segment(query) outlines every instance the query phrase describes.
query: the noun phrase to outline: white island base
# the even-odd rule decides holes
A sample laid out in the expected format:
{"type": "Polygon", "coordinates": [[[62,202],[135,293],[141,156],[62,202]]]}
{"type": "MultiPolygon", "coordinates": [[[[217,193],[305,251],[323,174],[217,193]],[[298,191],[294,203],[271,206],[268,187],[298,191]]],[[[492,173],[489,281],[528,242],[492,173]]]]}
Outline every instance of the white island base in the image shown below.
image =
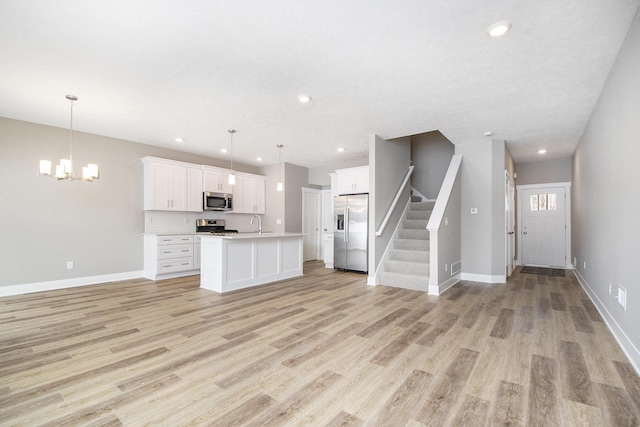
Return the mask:
{"type": "Polygon", "coordinates": [[[303,245],[302,234],[292,233],[241,233],[236,235],[216,236],[210,236],[202,235],[201,240],[201,276],[200,287],[220,293],[246,288],[303,275],[303,245]]]}

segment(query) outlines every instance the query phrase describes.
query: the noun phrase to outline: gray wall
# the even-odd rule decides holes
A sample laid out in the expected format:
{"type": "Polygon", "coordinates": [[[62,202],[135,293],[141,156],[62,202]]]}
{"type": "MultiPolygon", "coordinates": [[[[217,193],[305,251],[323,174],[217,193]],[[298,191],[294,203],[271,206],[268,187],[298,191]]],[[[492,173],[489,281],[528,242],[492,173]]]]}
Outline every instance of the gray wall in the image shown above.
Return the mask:
{"type": "Polygon", "coordinates": [[[640,365],[640,327],[640,284],[637,268],[640,251],[640,228],[638,217],[640,210],[640,119],[640,10],[634,20],[573,158],[572,201],[572,248],[577,261],[577,271],[612,329],[638,369],[640,365]],[[623,310],[615,299],[617,284],[627,289],[627,311],[623,310]],[[615,286],[612,295],[608,295],[608,282],[615,286]]]}
{"type": "MultiPolygon", "coordinates": [[[[42,159],[57,160],[68,156],[68,130],[9,119],[0,118],[0,230],[2,267],[0,271],[0,286],[33,283],[82,277],[140,271],[143,267],[143,172],[141,158],[148,155],[201,164],[228,167],[228,161],[209,158],[172,150],[74,131],[74,156],[76,173],[82,164],[94,161],[100,165],[101,178],[92,183],[60,181],[36,174],[38,162],[42,159]],[[74,261],[75,267],[71,270],[66,269],[66,261],[74,261]]],[[[259,174],[257,168],[238,164],[236,170],[259,174]]]]}
{"type": "Polygon", "coordinates": [[[407,185],[401,198],[397,205],[392,217],[389,221],[382,236],[376,238],[375,233],[382,223],[387,212],[410,166],[410,138],[401,138],[388,141],[372,134],[369,146],[369,172],[370,180],[369,203],[369,267],[370,275],[374,273],[383,256],[409,197],[409,186],[407,185]]]}
{"type": "Polygon", "coordinates": [[[572,158],[562,158],[545,161],[522,163],[517,163],[515,169],[517,176],[517,185],[540,184],[563,182],[570,182],[572,179],[572,158]]]}
{"type": "Polygon", "coordinates": [[[463,279],[494,282],[505,276],[505,240],[504,193],[505,181],[504,176],[506,153],[504,140],[481,140],[464,144],[456,144],[455,153],[463,155],[461,171],[462,200],[461,205],[462,215],[461,245],[462,267],[463,279]],[[474,215],[470,214],[470,208],[478,208],[478,214],[474,215]]]}
{"type": "Polygon", "coordinates": [[[437,131],[411,136],[411,160],[415,168],[411,178],[411,185],[424,196],[432,200],[436,199],[441,187],[455,149],[454,145],[443,135],[437,131]]]}

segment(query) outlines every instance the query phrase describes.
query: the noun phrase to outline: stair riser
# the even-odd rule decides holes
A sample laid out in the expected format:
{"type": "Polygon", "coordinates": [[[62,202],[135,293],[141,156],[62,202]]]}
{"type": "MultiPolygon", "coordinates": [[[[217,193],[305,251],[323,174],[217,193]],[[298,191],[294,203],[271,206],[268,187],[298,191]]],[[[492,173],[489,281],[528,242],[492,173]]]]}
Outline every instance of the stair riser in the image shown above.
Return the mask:
{"type": "Polygon", "coordinates": [[[434,204],[434,202],[421,202],[415,203],[417,202],[411,202],[410,205],[409,210],[414,211],[429,211],[433,210],[434,204]]]}
{"type": "Polygon", "coordinates": [[[405,219],[408,220],[424,220],[428,221],[430,217],[431,211],[407,211],[405,215],[405,219]]]}
{"type": "Polygon", "coordinates": [[[429,238],[429,234],[428,230],[421,229],[399,229],[398,232],[398,238],[403,239],[428,240],[429,238]]]}
{"type": "Polygon", "coordinates": [[[412,219],[404,219],[406,220],[402,220],[402,229],[412,229],[425,230],[428,223],[428,220],[422,219],[410,220],[412,219]]]}
{"type": "Polygon", "coordinates": [[[409,250],[402,250],[392,249],[389,253],[389,260],[401,261],[418,262],[429,263],[429,251],[409,250]]]}
{"type": "Polygon", "coordinates": [[[403,239],[400,239],[393,242],[393,248],[396,249],[410,250],[427,251],[429,250],[429,241],[427,240],[403,239]]]}
{"type": "Polygon", "coordinates": [[[385,261],[384,266],[384,272],[391,272],[407,274],[421,276],[425,276],[425,277],[429,275],[429,265],[427,264],[405,262],[403,261],[385,261]]]}
{"type": "Polygon", "coordinates": [[[379,278],[378,282],[383,285],[391,286],[400,288],[417,290],[428,291],[429,277],[421,278],[417,278],[413,276],[408,276],[400,274],[394,273],[386,273],[382,272],[384,273],[379,273],[379,278]]]}

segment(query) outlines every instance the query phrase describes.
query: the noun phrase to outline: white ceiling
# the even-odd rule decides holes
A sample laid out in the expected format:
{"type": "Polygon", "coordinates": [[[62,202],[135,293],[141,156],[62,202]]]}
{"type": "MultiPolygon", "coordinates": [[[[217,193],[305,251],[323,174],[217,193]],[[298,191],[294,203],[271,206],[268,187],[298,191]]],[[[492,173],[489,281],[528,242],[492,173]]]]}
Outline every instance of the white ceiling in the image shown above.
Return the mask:
{"type": "Polygon", "coordinates": [[[265,164],[277,163],[277,144],[283,144],[282,160],[308,167],[366,158],[371,133],[387,139],[439,130],[456,145],[485,139],[484,132],[493,131],[493,138],[505,139],[516,162],[539,160],[538,148],[547,148],[547,158],[572,156],[640,2],[640,0],[465,0],[447,1],[425,0],[312,1],[306,0],[172,0],[64,0],[2,0],[0,7],[0,116],[68,128],[69,108],[66,93],[80,97],[74,109],[74,126],[77,130],[221,158],[220,148],[229,146],[228,128],[235,128],[234,161],[257,166],[256,156],[262,156],[265,164]],[[488,26],[504,19],[513,23],[511,32],[494,40],[485,33],[488,26]],[[312,102],[304,106],[296,100],[302,92],[313,96],[312,102]],[[176,136],[186,140],[176,144],[176,136]]]}

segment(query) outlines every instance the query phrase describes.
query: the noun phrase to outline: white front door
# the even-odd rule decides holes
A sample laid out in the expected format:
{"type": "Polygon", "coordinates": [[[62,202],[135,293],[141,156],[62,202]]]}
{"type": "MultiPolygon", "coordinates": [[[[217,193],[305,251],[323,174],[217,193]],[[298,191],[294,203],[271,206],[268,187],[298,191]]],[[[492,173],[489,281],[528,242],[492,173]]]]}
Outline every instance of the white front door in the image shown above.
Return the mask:
{"type": "Polygon", "coordinates": [[[564,187],[523,188],[520,202],[521,216],[521,230],[522,252],[521,257],[523,265],[532,265],[564,268],[566,263],[566,199],[564,187]]]}
{"type": "Polygon", "coordinates": [[[320,210],[321,206],[320,201],[320,191],[315,189],[306,188],[302,188],[303,194],[303,204],[302,211],[303,215],[302,222],[303,244],[303,256],[304,261],[315,260],[321,259],[320,254],[321,243],[320,224],[320,210]]]}

